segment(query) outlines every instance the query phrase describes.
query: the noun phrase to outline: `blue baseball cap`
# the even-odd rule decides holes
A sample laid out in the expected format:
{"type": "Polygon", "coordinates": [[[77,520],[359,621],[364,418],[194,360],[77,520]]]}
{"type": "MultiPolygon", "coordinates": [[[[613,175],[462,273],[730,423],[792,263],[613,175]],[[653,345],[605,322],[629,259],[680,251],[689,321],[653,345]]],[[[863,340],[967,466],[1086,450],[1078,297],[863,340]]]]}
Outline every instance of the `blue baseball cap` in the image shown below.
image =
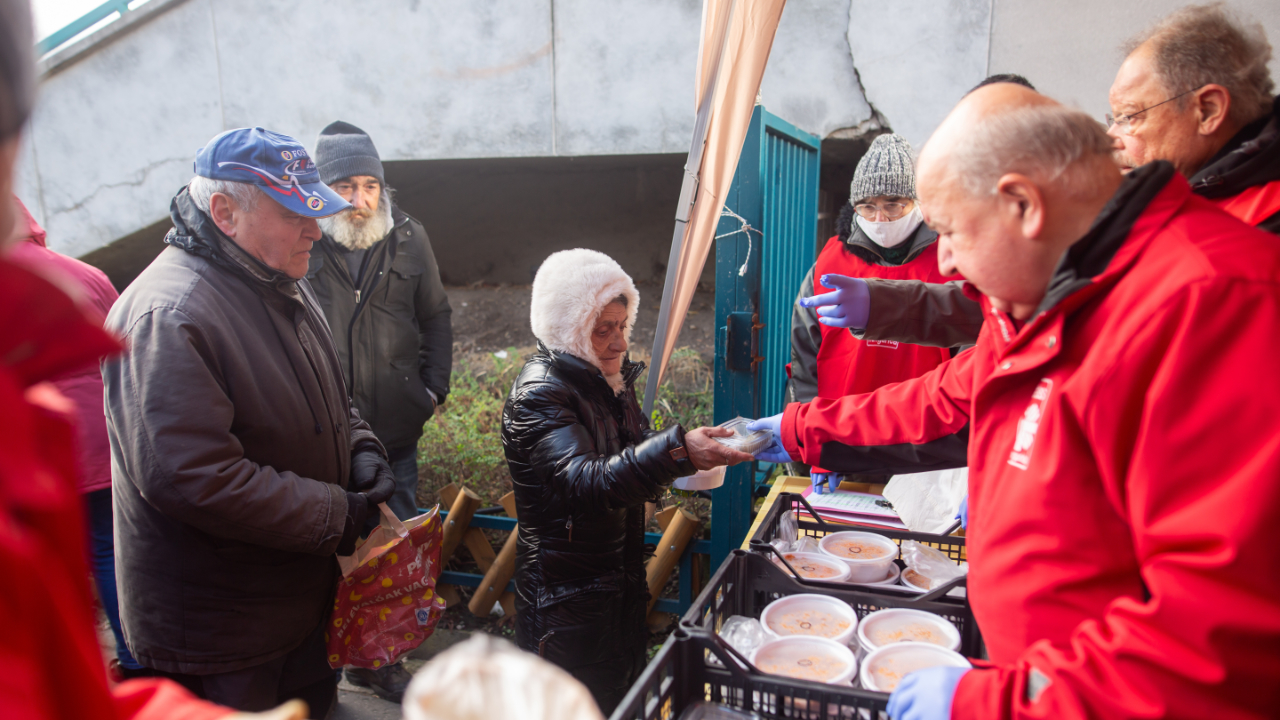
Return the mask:
{"type": "Polygon", "coordinates": [[[352,206],[322,181],[317,168],[303,144],[290,136],[256,127],[230,130],[216,136],[197,152],[194,164],[195,175],[211,179],[253,184],[282,206],[303,216],[317,218],[332,216],[352,206]]]}

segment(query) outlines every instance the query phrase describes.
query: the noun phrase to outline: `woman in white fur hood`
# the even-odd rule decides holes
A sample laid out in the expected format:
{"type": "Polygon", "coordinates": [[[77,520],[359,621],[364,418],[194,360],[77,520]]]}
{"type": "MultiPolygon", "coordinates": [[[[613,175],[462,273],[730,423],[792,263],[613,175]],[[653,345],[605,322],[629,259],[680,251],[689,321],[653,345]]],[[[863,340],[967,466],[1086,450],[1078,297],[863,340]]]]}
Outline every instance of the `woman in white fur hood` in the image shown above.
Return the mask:
{"type": "Polygon", "coordinates": [[[516,379],[504,409],[502,435],[520,518],[516,566],[516,643],[568,670],[589,688],[605,714],[609,715],[645,666],[647,590],[644,563],[644,502],[658,499],[672,481],[700,470],[753,459],[713,441],[732,432],[718,428],[700,428],[687,432],[679,425],[660,432],[652,431],[637,402],[634,383],[645,367],[626,357],[630,336],[640,298],[630,277],[608,255],[578,248],[551,254],[539,269],[532,288],[531,324],[540,346],[516,379]]]}

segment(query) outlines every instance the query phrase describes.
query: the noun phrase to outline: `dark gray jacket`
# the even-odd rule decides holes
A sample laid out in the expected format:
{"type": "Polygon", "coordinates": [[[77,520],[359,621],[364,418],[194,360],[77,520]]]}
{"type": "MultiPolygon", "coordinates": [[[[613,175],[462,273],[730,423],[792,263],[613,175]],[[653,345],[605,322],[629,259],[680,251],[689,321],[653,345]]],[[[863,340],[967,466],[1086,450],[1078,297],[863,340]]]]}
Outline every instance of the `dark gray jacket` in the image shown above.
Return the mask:
{"type": "Polygon", "coordinates": [[[294,282],[245,254],[196,209],[184,188],[173,201],[174,228],[165,239],[170,246],[125,290],[107,318],[107,327],[126,339],[130,352],[103,364],[108,429],[111,445],[118,584],[125,635],[132,652],[144,666],[175,673],[211,674],[257,665],[287,653],[304,640],[329,613],[338,572],[334,556],[349,508],[346,492],[353,447],[378,440],[350,406],[333,344],[320,309],[305,282],[294,282]]]}
{"type": "Polygon", "coordinates": [[[314,248],[307,277],[322,307],[333,334],[352,401],[386,447],[396,449],[415,446],[436,406],[427,388],[443,403],[449,391],[452,355],[451,310],[427,233],[419,222],[393,207],[394,230],[370,249],[360,287],[356,288],[341,248],[326,235],[314,248]]]}

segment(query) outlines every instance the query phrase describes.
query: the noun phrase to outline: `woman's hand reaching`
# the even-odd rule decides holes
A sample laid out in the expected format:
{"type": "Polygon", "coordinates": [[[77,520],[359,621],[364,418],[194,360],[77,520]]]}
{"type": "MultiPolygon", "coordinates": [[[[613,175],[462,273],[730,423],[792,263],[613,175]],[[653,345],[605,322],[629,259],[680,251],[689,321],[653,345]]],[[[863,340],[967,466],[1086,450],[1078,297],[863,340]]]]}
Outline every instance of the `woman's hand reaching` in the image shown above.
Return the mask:
{"type": "Polygon", "coordinates": [[[714,427],[700,427],[685,434],[685,446],[692,464],[699,470],[708,470],[721,466],[730,466],[756,459],[752,455],[732,449],[712,439],[719,437],[730,437],[734,435],[733,431],[726,428],[714,427]]]}

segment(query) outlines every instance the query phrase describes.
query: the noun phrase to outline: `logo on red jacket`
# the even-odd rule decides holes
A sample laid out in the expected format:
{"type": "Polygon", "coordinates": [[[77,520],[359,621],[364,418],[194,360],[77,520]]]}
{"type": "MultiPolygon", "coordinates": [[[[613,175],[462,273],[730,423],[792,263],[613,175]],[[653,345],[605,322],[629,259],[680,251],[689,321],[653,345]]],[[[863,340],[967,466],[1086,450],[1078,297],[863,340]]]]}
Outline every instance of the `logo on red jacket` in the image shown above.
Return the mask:
{"type": "Polygon", "coordinates": [[[898,341],[884,340],[866,340],[865,343],[868,347],[882,347],[892,349],[897,349],[899,345],[898,341]]]}
{"type": "Polygon", "coordinates": [[[1024,470],[1028,468],[1034,443],[1053,385],[1053,381],[1047,378],[1043,378],[1038,385],[1032,395],[1032,400],[1017,425],[1014,446],[1008,460],[1009,465],[1024,470]]]}

